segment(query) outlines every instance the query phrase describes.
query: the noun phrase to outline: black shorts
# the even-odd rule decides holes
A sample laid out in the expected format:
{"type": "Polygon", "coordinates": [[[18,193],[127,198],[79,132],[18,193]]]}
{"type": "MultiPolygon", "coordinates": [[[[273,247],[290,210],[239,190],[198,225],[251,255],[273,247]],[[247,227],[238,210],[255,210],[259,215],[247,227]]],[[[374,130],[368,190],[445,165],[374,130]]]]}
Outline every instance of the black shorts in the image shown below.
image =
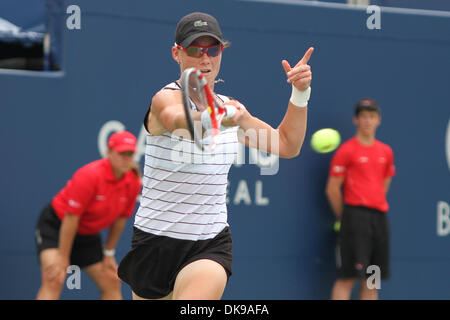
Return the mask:
{"type": "MultiPolygon", "coordinates": [[[[53,248],[58,248],[59,240],[59,233],[61,225],[61,221],[57,216],[50,203],[41,210],[41,212],[35,231],[35,238],[37,249],[37,255],[39,261],[40,254],[43,250],[53,248]]],[[[103,258],[103,253],[102,242],[100,234],[90,235],[82,235],[76,234],[73,244],[70,259],[70,265],[76,265],[81,268],[100,262],[103,258]]]]}
{"type": "Polygon", "coordinates": [[[223,230],[215,237],[211,239],[194,241],[176,239],[164,236],[153,235],[134,227],[132,241],[132,247],[129,253],[124,257],[119,266],[118,274],[121,279],[130,286],[135,293],[142,298],[151,299],[161,298],[167,296],[173,289],[177,274],[183,267],[190,263],[200,259],[209,259],[219,263],[223,266],[229,279],[232,273],[232,246],[231,233],[228,227],[223,230]]]}
{"type": "Polygon", "coordinates": [[[338,278],[367,278],[373,274],[373,270],[367,268],[372,265],[380,267],[380,275],[381,279],[388,279],[390,276],[390,261],[389,257],[390,239],[390,232],[387,214],[378,210],[360,206],[353,206],[345,205],[344,207],[336,251],[336,262],[338,270],[338,278]]]}

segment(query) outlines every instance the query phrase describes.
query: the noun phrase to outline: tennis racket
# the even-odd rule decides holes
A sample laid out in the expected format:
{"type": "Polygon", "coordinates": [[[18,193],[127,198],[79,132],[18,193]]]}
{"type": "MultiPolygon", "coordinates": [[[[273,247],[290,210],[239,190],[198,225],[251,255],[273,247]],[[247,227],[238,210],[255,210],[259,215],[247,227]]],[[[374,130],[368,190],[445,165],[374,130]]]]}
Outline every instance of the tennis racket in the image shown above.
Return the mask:
{"type": "Polygon", "coordinates": [[[203,151],[205,150],[210,151],[214,150],[217,145],[219,138],[221,121],[225,118],[233,117],[236,111],[235,107],[230,105],[224,106],[220,100],[215,96],[209,87],[206,79],[201,72],[201,71],[194,68],[189,68],[184,71],[181,76],[181,82],[182,100],[187,121],[189,130],[192,138],[196,145],[203,151]],[[191,113],[192,110],[201,111],[207,110],[211,120],[211,143],[207,146],[203,141],[203,131],[201,123],[194,123],[191,113]]]}

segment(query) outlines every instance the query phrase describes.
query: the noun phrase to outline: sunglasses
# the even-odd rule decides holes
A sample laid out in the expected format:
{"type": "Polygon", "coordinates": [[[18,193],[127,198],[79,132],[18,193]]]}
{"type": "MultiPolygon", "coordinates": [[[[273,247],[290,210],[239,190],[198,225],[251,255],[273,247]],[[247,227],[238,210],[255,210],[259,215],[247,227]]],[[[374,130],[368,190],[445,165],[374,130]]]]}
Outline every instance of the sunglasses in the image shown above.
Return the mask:
{"type": "Polygon", "coordinates": [[[196,46],[192,45],[186,48],[181,47],[180,45],[176,44],[177,48],[182,50],[186,52],[188,56],[198,58],[202,57],[205,52],[209,57],[216,57],[223,51],[224,47],[224,46],[220,44],[209,46],[196,46]]]}

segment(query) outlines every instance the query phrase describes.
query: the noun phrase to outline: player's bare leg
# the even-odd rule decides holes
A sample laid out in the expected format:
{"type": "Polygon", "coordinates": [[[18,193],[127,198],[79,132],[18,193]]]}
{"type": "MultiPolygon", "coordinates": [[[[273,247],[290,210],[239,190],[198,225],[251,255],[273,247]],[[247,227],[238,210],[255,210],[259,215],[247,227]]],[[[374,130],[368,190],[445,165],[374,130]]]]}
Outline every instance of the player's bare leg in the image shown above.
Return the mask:
{"type": "Polygon", "coordinates": [[[365,279],[364,278],[361,282],[360,290],[359,295],[360,300],[378,300],[378,292],[376,288],[370,289],[369,287],[368,289],[367,283],[365,279]]]}
{"type": "Polygon", "coordinates": [[[351,295],[351,293],[355,280],[356,279],[338,279],[333,286],[331,298],[333,300],[349,300],[351,295]]]}
{"type": "Polygon", "coordinates": [[[180,300],[216,300],[221,299],[223,293],[227,282],[227,275],[225,270],[222,265],[212,260],[206,259],[200,259],[189,264],[182,269],[178,274],[175,282],[173,294],[173,299],[180,300]]]}

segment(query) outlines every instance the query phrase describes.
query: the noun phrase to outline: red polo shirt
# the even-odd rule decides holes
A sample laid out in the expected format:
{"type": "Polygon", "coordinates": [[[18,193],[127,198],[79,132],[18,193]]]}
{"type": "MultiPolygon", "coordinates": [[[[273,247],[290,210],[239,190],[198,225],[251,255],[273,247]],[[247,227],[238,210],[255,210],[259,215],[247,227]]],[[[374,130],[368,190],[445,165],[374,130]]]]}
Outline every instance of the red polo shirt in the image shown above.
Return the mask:
{"type": "Polygon", "coordinates": [[[127,173],[118,181],[114,176],[113,171],[109,160],[106,158],[89,163],[76,171],[71,180],[68,181],[66,185],[53,199],[52,206],[61,221],[67,212],[81,217],[80,219],[77,233],[83,235],[90,235],[95,234],[108,227],[119,217],[124,217],[128,218],[132,216],[136,204],[136,200],[141,188],[141,183],[135,173],[131,170],[127,173]]]}
{"type": "Polygon", "coordinates": [[[394,157],[392,149],[387,145],[377,140],[370,146],[363,145],[354,137],[342,144],[336,152],[331,162],[329,176],[344,176],[344,202],[349,205],[362,206],[377,209],[386,213],[389,209],[384,190],[384,179],[395,175],[394,157]]]}

